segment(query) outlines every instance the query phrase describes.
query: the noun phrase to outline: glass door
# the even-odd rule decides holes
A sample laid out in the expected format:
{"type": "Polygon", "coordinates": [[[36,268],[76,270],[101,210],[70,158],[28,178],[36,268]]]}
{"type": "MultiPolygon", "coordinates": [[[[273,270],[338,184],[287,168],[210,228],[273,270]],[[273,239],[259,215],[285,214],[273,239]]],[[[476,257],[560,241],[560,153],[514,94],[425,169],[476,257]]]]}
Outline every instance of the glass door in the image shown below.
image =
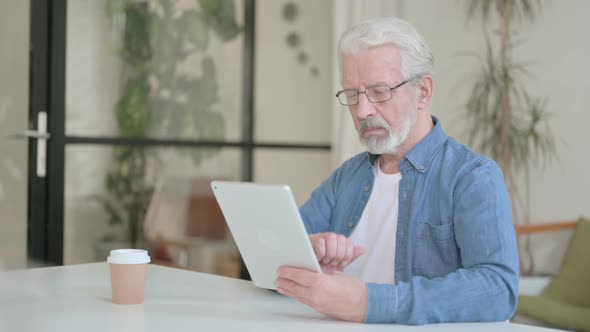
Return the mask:
{"type": "Polygon", "coordinates": [[[45,85],[37,99],[44,99],[48,115],[47,199],[38,201],[48,221],[32,224],[43,236],[29,242],[43,248],[40,256],[54,264],[72,264],[103,261],[111,248],[141,247],[149,249],[155,262],[216,274],[239,276],[241,265],[240,258],[208,183],[213,179],[291,184],[298,204],[304,203],[313,188],[329,174],[329,101],[333,96],[330,87],[331,78],[329,2],[319,7],[311,2],[301,1],[301,19],[294,18],[292,5],[278,6],[276,1],[232,0],[33,0],[33,34],[46,42],[35,44],[35,60],[40,51],[45,51],[45,72],[33,69],[32,86],[42,81],[45,85]],[[293,28],[301,29],[301,36],[311,41],[320,35],[321,41],[300,50],[283,43],[293,28]],[[313,92],[301,95],[303,85],[313,92]]]}
{"type": "Polygon", "coordinates": [[[238,276],[240,267],[237,252],[209,186],[211,179],[241,180],[244,151],[242,147],[244,32],[245,1],[223,0],[208,1],[132,0],[69,0],[53,15],[63,15],[55,20],[65,23],[63,56],[66,60],[62,68],[64,88],[63,135],[63,265],[105,260],[110,249],[125,247],[141,247],[150,250],[155,262],[206,272],[238,276]]]}

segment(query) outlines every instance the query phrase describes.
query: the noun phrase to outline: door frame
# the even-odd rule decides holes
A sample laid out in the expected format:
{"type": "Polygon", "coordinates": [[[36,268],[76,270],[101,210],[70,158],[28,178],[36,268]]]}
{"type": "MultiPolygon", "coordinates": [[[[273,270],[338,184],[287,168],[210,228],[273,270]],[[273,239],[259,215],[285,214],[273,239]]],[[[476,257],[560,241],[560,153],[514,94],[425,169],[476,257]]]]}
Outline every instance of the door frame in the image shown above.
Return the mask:
{"type": "Polygon", "coordinates": [[[29,119],[29,129],[35,130],[37,126],[37,113],[45,111],[48,116],[48,130],[51,136],[47,143],[46,160],[46,177],[39,177],[36,173],[37,154],[35,140],[29,139],[28,190],[28,215],[27,248],[29,258],[41,262],[59,265],[63,264],[63,198],[64,158],[65,78],[65,0],[31,0],[30,28],[29,119]]]}
{"type": "MultiPolygon", "coordinates": [[[[52,113],[50,97],[53,91],[49,91],[50,68],[51,68],[50,45],[51,37],[49,12],[52,1],[30,0],[30,38],[29,61],[30,65],[29,78],[29,125],[27,129],[36,130],[37,126],[37,114],[44,111],[48,113],[49,118],[52,119],[52,113]]],[[[55,260],[56,253],[50,250],[48,214],[48,209],[50,205],[48,191],[48,180],[50,176],[49,171],[44,178],[36,175],[37,151],[36,139],[29,139],[28,150],[28,172],[27,233],[27,247],[28,257],[38,262],[61,264],[61,260],[55,260]]],[[[53,137],[48,142],[46,153],[50,153],[53,137]]],[[[52,135],[52,123],[47,123],[52,135]]]]}

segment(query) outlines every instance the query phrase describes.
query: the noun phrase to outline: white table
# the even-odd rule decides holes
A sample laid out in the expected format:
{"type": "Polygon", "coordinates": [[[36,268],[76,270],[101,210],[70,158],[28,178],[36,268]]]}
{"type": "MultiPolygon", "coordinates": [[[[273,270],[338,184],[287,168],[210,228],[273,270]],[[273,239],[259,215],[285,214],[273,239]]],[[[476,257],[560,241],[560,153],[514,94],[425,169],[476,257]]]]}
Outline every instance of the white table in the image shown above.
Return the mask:
{"type": "Polygon", "coordinates": [[[422,326],[382,325],[360,324],[336,321],[317,313],[307,306],[268,290],[258,289],[250,282],[153,265],[149,265],[145,304],[132,306],[112,305],[111,299],[108,263],[88,264],[14,271],[0,273],[0,331],[123,331],[127,332],[140,331],[258,331],[318,331],[322,332],[373,331],[452,331],[529,332],[550,330],[531,326],[503,323],[441,324],[422,326]]]}

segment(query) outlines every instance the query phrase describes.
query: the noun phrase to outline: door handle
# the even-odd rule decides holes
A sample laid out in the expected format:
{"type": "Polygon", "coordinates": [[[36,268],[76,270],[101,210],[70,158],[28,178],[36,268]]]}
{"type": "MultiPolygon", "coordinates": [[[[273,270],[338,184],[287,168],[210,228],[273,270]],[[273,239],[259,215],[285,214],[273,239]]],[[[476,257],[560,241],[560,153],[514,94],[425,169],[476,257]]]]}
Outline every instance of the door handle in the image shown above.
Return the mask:
{"type": "Polygon", "coordinates": [[[47,131],[47,112],[38,112],[37,119],[37,130],[24,130],[22,133],[18,133],[7,136],[13,139],[36,139],[37,143],[36,168],[36,175],[39,177],[46,177],[46,169],[47,141],[51,135],[47,131]]]}
{"type": "Polygon", "coordinates": [[[32,130],[25,130],[21,133],[18,133],[10,135],[9,134],[9,138],[16,139],[25,139],[30,138],[41,139],[45,139],[45,140],[49,139],[51,135],[48,133],[42,133],[38,131],[32,130]]]}

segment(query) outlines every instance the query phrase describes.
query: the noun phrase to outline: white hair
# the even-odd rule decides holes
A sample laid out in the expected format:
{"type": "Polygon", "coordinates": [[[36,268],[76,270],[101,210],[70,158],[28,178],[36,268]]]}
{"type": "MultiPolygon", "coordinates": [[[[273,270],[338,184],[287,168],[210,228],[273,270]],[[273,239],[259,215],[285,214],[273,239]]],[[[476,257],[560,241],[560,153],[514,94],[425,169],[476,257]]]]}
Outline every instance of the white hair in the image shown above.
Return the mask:
{"type": "Polygon", "coordinates": [[[347,29],[340,38],[338,47],[340,63],[342,69],[342,59],[344,55],[354,55],[364,50],[381,46],[392,44],[399,48],[401,56],[401,71],[404,79],[408,79],[426,75],[433,75],[434,71],[434,58],[429,48],[424,39],[415,29],[412,25],[405,21],[396,17],[382,17],[365,20],[347,29]]]}

